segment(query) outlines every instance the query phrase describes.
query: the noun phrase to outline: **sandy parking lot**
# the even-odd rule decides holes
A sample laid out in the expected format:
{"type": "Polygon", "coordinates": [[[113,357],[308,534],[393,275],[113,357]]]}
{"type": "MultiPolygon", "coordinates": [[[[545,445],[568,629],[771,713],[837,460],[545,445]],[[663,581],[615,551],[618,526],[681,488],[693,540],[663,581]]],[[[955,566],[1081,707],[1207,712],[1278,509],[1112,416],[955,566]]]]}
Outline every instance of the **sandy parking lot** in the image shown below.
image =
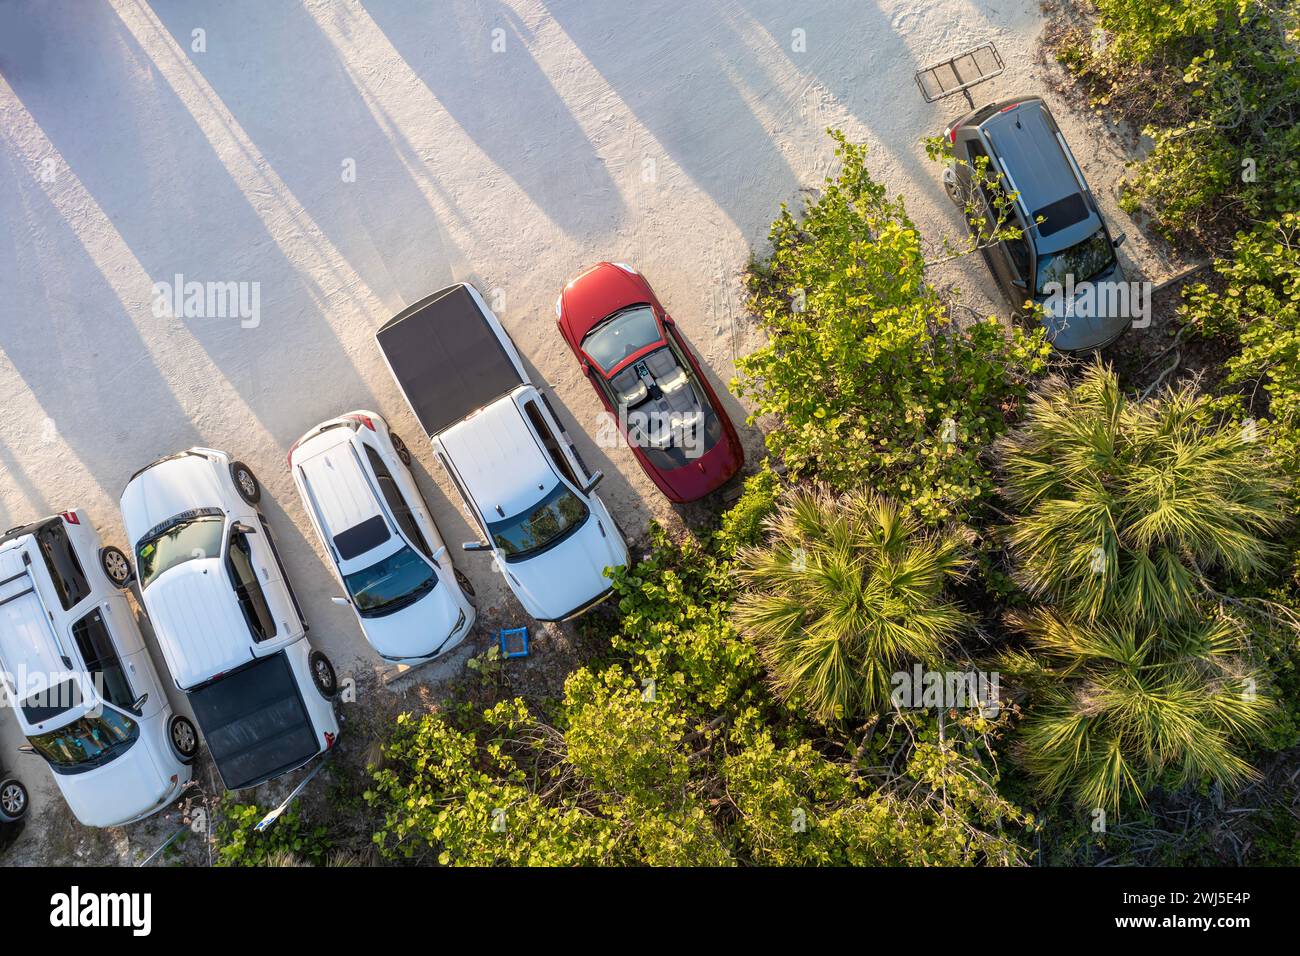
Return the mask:
{"type": "MultiPolygon", "coordinates": [[[[418,452],[417,472],[444,535],[453,543],[472,536],[382,364],[371,335],[401,307],[456,279],[477,283],[554,396],[585,459],[608,475],[601,491],[630,533],[671,512],[625,450],[596,448],[598,402],[554,329],[553,299],[567,276],[598,258],[632,261],[646,274],[721,384],[731,379],[734,357],[753,344],[737,277],[783,201],[794,202],[833,168],[829,124],[873,145],[873,167],[932,238],[960,229],[918,141],[965,109],[960,97],[926,106],[913,83],[914,70],[987,39],[998,43],[1008,71],[976,92],[976,99],[1046,91],[1034,56],[1043,21],[1034,0],[700,0],[691,4],[578,0],[347,0],[343,2],[0,2],[0,522],[3,528],[74,506],[86,508],[107,540],[125,546],[116,500],[131,472],[157,457],[195,444],[227,449],[254,467],[266,488],[265,507],[319,645],[345,674],[378,666],[347,610],[330,604],[334,585],[309,533],[283,460],[289,444],[310,425],[356,407],[383,412],[418,452]],[[175,319],[154,314],[153,284],[180,275],[187,281],[257,283],[258,316],[175,319]]],[[[174,819],[97,835],[72,825],[44,766],[16,753],[17,725],[0,718],[0,762],[23,775],[33,793],[33,819],[7,861],[129,860],[175,826],[174,819]]],[[[1113,203],[1123,155],[1099,122],[1049,99],[1107,212],[1130,239],[1122,254],[1157,279],[1164,265],[1113,203]]],[[[481,555],[459,557],[491,618],[523,620],[481,555]]],[[[974,263],[945,272],[978,308],[991,308],[992,282],[974,263]]],[[[463,665],[469,649],[407,679],[432,681],[463,665]]]]}

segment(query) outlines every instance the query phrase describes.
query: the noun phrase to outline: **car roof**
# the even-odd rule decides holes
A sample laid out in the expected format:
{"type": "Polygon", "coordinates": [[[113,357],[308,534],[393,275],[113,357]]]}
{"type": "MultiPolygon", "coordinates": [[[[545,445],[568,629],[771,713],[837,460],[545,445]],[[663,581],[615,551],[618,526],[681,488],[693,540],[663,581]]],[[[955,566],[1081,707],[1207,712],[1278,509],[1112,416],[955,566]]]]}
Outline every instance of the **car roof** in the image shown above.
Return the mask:
{"type": "Polygon", "coordinates": [[[0,660],[12,680],[24,675],[35,676],[50,676],[70,671],[71,665],[63,660],[53,626],[42,603],[43,586],[37,574],[28,574],[29,570],[38,566],[38,561],[28,550],[30,541],[11,541],[0,548],[0,660]]]}
{"type": "Polygon", "coordinates": [[[171,674],[181,688],[190,688],[253,659],[252,637],[220,558],[188,560],[167,570],[145,589],[144,598],[148,613],[171,674]]]}
{"type": "Polygon", "coordinates": [[[295,460],[325,531],[331,538],[383,513],[353,442],[354,433],[347,429],[338,429],[321,435],[306,447],[307,455],[300,451],[295,460]],[[332,436],[335,440],[326,444],[320,440],[332,436]]]}
{"type": "Polygon", "coordinates": [[[1086,201],[1073,165],[1057,134],[1045,104],[1035,97],[992,113],[980,126],[1031,218],[1044,217],[1036,243],[1041,250],[1070,245],[1095,232],[1101,221],[1086,201]]]}
{"type": "Polygon", "coordinates": [[[496,511],[497,506],[509,517],[539,500],[539,490],[550,490],[558,480],[547,455],[539,445],[516,400],[520,393],[508,399],[496,402],[470,418],[446,430],[439,438],[465,487],[489,520],[501,517],[496,511]]]}

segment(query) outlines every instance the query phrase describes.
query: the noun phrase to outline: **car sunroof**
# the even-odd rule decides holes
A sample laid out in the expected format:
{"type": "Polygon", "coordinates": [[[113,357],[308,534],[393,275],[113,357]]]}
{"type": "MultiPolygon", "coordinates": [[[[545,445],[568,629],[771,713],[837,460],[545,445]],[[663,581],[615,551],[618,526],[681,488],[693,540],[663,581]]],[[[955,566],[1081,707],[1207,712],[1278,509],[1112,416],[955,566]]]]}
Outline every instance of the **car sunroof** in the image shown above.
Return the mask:
{"type": "Polygon", "coordinates": [[[1090,213],[1081,193],[1075,193],[1054,202],[1034,212],[1033,217],[1036,222],[1041,217],[1043,221],[1037,225],[1039,233],[1044,238],[1087,219],[1090,213]]]}
{"type": "Polygon", "coordinates": [[[358,525],[335,536],[333,540],[341,561],[347,561],[359,556],[386,542],[391,536],[383,515],[375,515],[358,525]]]}

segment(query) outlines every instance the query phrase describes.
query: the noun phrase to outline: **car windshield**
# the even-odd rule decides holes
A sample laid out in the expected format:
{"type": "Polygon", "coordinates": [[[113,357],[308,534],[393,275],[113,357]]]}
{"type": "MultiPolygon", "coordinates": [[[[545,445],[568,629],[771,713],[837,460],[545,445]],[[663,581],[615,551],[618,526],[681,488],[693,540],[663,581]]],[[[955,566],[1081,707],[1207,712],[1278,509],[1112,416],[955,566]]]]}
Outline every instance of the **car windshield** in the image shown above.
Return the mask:
{"type": "Polygon", "coordinates": [[[1104,230],[1099,230],[1082,241],[1059,252],[1040,254],[1037,275],[1037,294],[1048,295],[1048,284],[1056,283],[1063,287],[1067,286],[1067,276],[1073,276],[1074,285],[1089,281],[1110,267],[1115,259],[1112,246],[1104,230]]]}
{"type": "Polygon", "coordinates": [[[56,730],[30,737],[29,741],[35,750],[49,762],[54,769],[66,771],[70,768],[87,769],[91,766],[105,762],[128,747],[138,736],[138,725],[126,715],[106,707],[99,715],[86,715],[56,730]]]}
{"type": "Polygon", "coordinates": [[[437,579],[431,566],[409,546],[404,546],[392,555],[367,568],[345,576],[344,581],[354,606],[362,617],[377,617],[392,613],[412,604],[436,586],[437,579]]]}
{"type": "Polygon", "coordinates": [[[194,517],[171,526],[162,532],[144,540],[137,546],[136,557],[141,587],[146,588],[163,573],[174,566],[196,558],[219,557],[225,518],[219,514],[194,517]]]}
{"type": "Polygon", "coordinates": [[[638,305],[620,312],[593,331],[583,340],[583,348],[587,355],[605,371],[612,369],[629,356],[661,340],[661,331],[652,308],[648,305],[638,305]]]}
{"type": "Polygon", "coordinates": [[[558,484],[538,503],[521,513],[488,525],[493,541],[505,554],[507,561],[524,559],[557,544],[583,524],[589,513],[587,506],[562,483],[558,484]]]}

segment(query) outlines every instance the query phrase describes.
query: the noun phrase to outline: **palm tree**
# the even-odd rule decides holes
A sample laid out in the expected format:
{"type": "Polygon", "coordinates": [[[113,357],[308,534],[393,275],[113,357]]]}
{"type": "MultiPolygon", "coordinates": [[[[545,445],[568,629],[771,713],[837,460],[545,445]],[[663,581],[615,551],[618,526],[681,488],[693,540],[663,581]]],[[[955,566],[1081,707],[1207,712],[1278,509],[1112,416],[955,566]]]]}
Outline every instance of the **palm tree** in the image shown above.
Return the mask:
{"type": "Polygon", "coordinates": [[[1156,400],[1127,401],[1113,370],[1097,363],[1074,385],[1052,377],[1029,403],[1024,424],[997,441],[1006,497],[1019,512],[1007,534],[1022,584],[1033,594],[1050,600],[1075,617],[1094,622],[1103,616],[1152,623],[1190,614],[1203,589],[1203,573],[1217,567],[1243,577],[1272,558],[1276,549],[1266,540],[1286,519],[1286,485],[1252,428],[1216,423],[1207,399],[1190,387],[1167,391],[1156,400]]]}
{"type": "Polygon", "coordinates": [[[955,532],[924,532],[892,502],[865,491],[836,497],[824,489],[797,489],[764,524],[770,538],[766,546],[741,551],[738,562],[740,578],[749,588],[736,603],[735,618],[741,631],[756,643],[778,697],[796,703],[816,719],[827,722],[877,711],[889,707],[892,675],[916,662],[931,666],[940,665],[949,642],[968,622],[968,616],[943,597],[946,583],[964,574],[964,536],[955,532]]]}
{"type": "Polygon", "coordinates": [[[1244,659],[1242,626],[1221,613],[1175,625],[1073,621],[1055,611],[1043,609],[1011,617],[1011,622],[1028,636],[1028,649],[1004,655],[1002,670],[1035,692],[1035,698],[1019,731],[1019,757],[1046,797],[1070,797],[1079,807],[1118,810],[1125,802],[1145,800],[1145,794],[1155,786],[1174,788],[1209,779],[1229,788],[1255,775],[1238,750],[1264,728],[1272,703],[1257,688],[1261,678],[1244,659]]]}

